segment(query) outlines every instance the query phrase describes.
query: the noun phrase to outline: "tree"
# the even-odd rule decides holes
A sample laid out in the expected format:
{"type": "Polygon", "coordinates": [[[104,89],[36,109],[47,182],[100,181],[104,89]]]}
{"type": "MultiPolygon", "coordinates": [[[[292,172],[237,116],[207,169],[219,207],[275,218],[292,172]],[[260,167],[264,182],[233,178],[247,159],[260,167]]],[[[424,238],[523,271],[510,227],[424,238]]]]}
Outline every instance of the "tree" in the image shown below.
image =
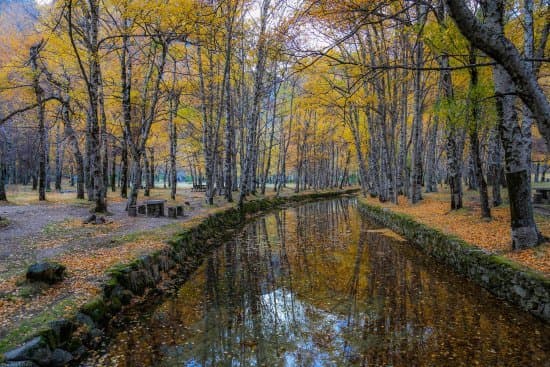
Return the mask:
{"type": "MultiPolygon", "coordinates": [[[[502,26],[499,22],[489,22],[481,23],[470,10],[465,0],[445,0],[450,10],[450,14],[465,37],[471,42],[473,46],[481,50],[494,59],[509,76],[520,98],[531,111],[541,133],[545,139],[547,144],[550,144],[550,103],[538,82],[533,70],[529,68],[516,47],[504,34],[502,26]]],[[[488,10],[486,17],[496,19],[502,17],[505,1],[501,0],[482,0],[481,2],[488,10]]]]}

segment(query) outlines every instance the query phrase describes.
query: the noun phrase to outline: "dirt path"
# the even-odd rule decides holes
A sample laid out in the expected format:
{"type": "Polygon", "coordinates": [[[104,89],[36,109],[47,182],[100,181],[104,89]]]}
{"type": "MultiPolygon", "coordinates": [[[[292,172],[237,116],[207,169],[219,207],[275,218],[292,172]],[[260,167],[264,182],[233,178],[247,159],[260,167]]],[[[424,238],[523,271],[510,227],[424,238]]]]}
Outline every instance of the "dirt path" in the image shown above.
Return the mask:
{"type": "MultiPolygon", "coordinates": [[[[164,218],[128,217],[125,208],[125,202],[112,202],[109,206],[110,215],[106,217],[109,224],[104,226],[82,225],[82,220],[89,215],[89,206],[82,204],[42,204],[20,205],[0,205],[0,216],[9,219],[9,225],[0,229],[0,280],[5,279],[22,270],[31,263],[57,257],[69,251],[74,252],[83,247],[98,246],[99,242],[108,243],[110,239],[122,236],[139,231],[149,231],[175,222],[173,219],[164,218]]],[[[193,209],[190,214],[194,215],[202,210],[202,195],[188,192],[182,193],[180,202],[188,201],[193,209]]]]}
{"type": "Polygon", "coordinates": [[[9,225],[0,230],[0,279],[5,278],[6,273],[10,273],[15,268],[22,266],[26,261],[33,261],[41,257],[39,253],[35,251],[32,245],[34,241],[39,241],[43,234],[46,227],[56,223],[59,223],[71,219],[83,217],[88,213],[89,209],[83,206],[60,204],[45,205],[0,206],[0,216],[9,220],[9,225]]]}
{"type": "MultiPolygon", "coordinates": [[[[109,207],[110,214],[106,218],[108,223],[104,225],[83,225],[83,219],[89,216],[89,206],[85,204],[64,203],[56,204],[0,205],[0,216],[9,219],[9,225],[0,229],[0,338],[12,338],[13,330],[18,328],[31,330],[40,324],[40,320],[51,315],[64,314],[69,308],[77,307],[95,295],[99,290],[98,285],[104,277],[107,269],[117,263],[127,261],[147,252],[164,247],[164,241],[186,224],[196,218],[207,214],[213,209],[203,205],[205,194],[182,191],[176,202],[181,203],[187,202],[185,217],[176,219],[139,217],[135,218],[128,217],[125,208],[125,202],[111,200],[109,207]],[[65,281],[46,289],[40,289],[22,282],[26,268],[32,262],[49,259],[63,263],[68,268],[68,276],[65,281]]],[[[167,192],[161,192],[152,198],[164,197],[167,192]]]]}

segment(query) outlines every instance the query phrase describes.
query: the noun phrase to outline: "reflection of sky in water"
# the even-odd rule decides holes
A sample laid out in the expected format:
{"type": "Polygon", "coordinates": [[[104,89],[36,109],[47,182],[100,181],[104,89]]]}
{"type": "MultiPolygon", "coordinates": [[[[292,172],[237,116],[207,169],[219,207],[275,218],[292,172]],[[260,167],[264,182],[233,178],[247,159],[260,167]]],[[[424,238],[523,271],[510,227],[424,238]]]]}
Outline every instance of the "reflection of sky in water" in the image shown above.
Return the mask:
{"type": "MultiPolygon", "coordinates": [[[[326,312],[299,300],[291,293],[283,289],[279,289],[273,292],[262,294],[260,301],[263,307],[261,324],[263,335],[280,336],[284,336],[285,342],[293,346],[293,350],[284,352],[279,357],[284,366],[294,366],[299,365],[305,360],[311,366],[329,366],[338,365],[335,358],[341,359],[343,355],[354,353],[352,347],[348,345],[342,335],[343,331],[348,325],[348,321],[343,317],[326,312]],[[326,335],[336,335],[330,339],[330,345],[331,354],[321,347],[313,338],[319,330],[323,330],[326,335]]],[[[192,343],[185,346],[175,346],[164,350],[169,355],[168,359],[172,360],[184,357],[188,352],[192,352],[192,343]]],[[[195,358],[179,362],[189,367],[200,367],[204,365],[195,358]]],[[[257,361],[247,360],[246,365],[256,365],[257,361]]],[[[253,327],[252,321],[248,321],[244,327],[249,328],[253,327]]],[[[231,364],[235,366],[240,365],[240,361],[235,361],[231,364]]],[[[212,350],[213,358],[217,353],[212,350]]]]}
{"type": "MultiPolygon", "coordinates": [[[[233,333],[236,343],[243,343],[250,336],[260,334],[267,340],[286,347],[277,354],[277,366],[341,366],[358,358],[360,346],[353,345],[353,340],[347,340],[345,336],[358,332],[365,327],[364,321],[366,314],[360,313],[354,316],[361,321],[356,324],[347,316],[328,312],[298,299],[296,295],[283,288],[259,296],[259,303],[261,307],[260,331],[254,329],[256,320],[251,316],[242,324],[238,326],[244,330],[235,330],[233,333]],[[240,334],[246,337],[234,336],[240,334]]],[[[195,346],[200,343],[209,341],[207,336],[206,340],[192,338],[182,345],[163,348],[164,360],[162,365],[182,365],[190,367],[198,367],[218,365],[239,366],[254,366],[259,365],[257,357],[252,353],[248,358],[240,359],[234,356],[228,350],[215,350],[217,344],[211,344],[202,362],[194,356],[197,352],[195,346]]],[[[408,323],[402,333],[410,337],[418,334],[418,330],[408,323]]],[[[202,321],[190,328],[199,332],[210,333],[202,321]]],[[[420,334],[420,338],[426,340],[432,333],[431,328],[425,328],[420,334]]],[[[253,311],[246,309],[243,314],[251,315],[253,311]]],[[[367,339],[366,343],[373,343],[372,339],[367,339]]],[[[399,338],[400,333],[396,333],[395,338],[399,338]]],[[[370,318],[377,318],[371,313],[370,318]]],[[[220,310],[209,310],[214,313],[220,310]]]]}

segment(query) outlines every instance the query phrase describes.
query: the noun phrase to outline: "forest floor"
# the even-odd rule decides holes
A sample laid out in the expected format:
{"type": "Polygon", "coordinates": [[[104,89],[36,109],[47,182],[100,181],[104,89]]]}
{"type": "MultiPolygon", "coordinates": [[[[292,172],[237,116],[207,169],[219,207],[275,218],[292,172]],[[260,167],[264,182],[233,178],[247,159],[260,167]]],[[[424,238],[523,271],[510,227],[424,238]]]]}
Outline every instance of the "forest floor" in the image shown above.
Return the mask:
{"type": "MultiPolygon", "coordinates": [[[[405,197],[399,197],[399,206],[391,203],[381,203],[375,198],[369,198],[363,199],[372,204],[387,208],[395,212],[410,215],[423,224],[457,236],[472,244],[492,253],[502,255],[514,261],[540,272],[550,278],[550,242],[546,242],[535,248],[516,251],[512,250],[510,228],[510,211],[507,199],[506,190],[502,190],[504,204],[496,208],[491,208],[492,220],[485,220],[481,219],[481,209],[478,192],[474,191],[464,191],[464,208],[457,211],[450,211],[450,196],[447,189],[443,188],[437,193],[422,194],[424,199],[419,204],[411,205],[405,197]]],[[[545,238],[550,238],[550,218],[547,211],[542,210],[535,210],[535,218],[539,230],[545,238]]]]}
{"type": "MultiPolygon", "coordinates": [[[[83,224],[83,220],[90,215],[91,202],[74,199],[75,192],[57,193],[48,193],[46,202],[38,202],[36,193],[21,187],[10,187],[7,191],[9,202],[0,202],[0,217],[6,218],[0,227],[0,353],[34,333],[45,321],[60,318],[73,311],[100,292],[100,285],[105,278],[107,270],[116,264],[126,262],[168,245],[164,242],[174,234],[197,223],[210,214],[234,205],[218,198],[213,206],[206,205],[203,192],[191,192],[190,188],[179,189],[176,202],[180,205],[187,201],[191,206],[185,206],[185,217],[176,219],[139,217],[133,218],[128,217],[125,208],[126,202],[114,193],[109,193],[107,223],[102,225],[83,224]],[[67,267],[67,278],[62,282],[47,288],[25,282],[25,271],[30,264],[45,259],[61,263],[67,267]]],[[[154,189],[148,199],[169,199],[169,190],[154,189]]],[[[289,195],[293,193],[290,189],[281,195],[289,195]]]]}

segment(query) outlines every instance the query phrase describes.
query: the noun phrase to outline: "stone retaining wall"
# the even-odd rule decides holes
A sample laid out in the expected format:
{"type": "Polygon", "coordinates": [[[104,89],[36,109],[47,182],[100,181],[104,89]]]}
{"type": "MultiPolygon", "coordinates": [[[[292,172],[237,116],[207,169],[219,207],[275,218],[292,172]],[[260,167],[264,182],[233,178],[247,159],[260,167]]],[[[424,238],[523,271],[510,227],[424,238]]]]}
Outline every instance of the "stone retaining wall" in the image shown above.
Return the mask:
{"type": "Polygon", "coordinates": [[[393,212],[388,209],[369,204],[360,199],[358,207],[363,213],[376,222],[393,230],[418,246],[421,250],[453,268],[456,272],[467,277],[497,296],[546,321],[550,321],[550,280],[541,274],[501,256],[489,253],[458,238],[422,224],[407,215],[393,212]]]}
{"type": "Polygon", "coordinates": [[[301,203],[356,193],[358,189],[302,194],[279,198],[271,198],[246,202],[241,211],[233,208],[211,215],[196,226],[182,232],[168,242],[170,246],[166,249],[141,257],[131,263],[117,266],[109,270],[109,279],[104,285],[100,296],[83,306],[77,314],[70,318],[54,321],[44,326],[44,330],[19,347],[9,351],[0,356],[0,367],[63,366],[81,359],[89,349],[96,349],[104,338],[104,330],[110,320],[126,306],[139,297],[158,295],[159,291],[158,285],[175,278],[184,279],[194,272],[201,263],[204,257],[223,242],[227,229],[234,229],[242,226],[248,215],[275,208],[291,203],[301,203]]]}

